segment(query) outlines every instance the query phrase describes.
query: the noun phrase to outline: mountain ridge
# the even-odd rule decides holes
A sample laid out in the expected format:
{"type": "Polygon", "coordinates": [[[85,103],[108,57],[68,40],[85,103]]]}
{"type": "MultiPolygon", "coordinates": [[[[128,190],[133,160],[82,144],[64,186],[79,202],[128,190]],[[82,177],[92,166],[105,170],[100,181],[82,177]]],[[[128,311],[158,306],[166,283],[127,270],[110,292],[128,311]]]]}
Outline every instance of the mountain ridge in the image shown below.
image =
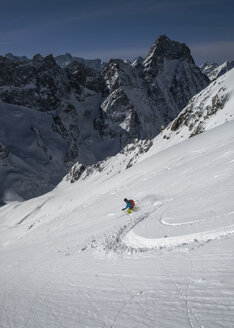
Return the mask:
{"type": "Polygon", "coordinates": [[[220,65],[216,63],[212,63],[208,62],[204,63],[200,68],[203,73],[209,77],[210,81],[212,81],[216,80],[216,79],[224,74],[230,70],[234,67],[234,61],[225,61],[224,63],[220,65]]]}
{"type": "Polygon", "coordinates": [[[73,183],[80,179],[85,179],[93,174],[97,174],[97,172],[102,172],[107,175],[112,175],[127,169],[155,153],[162,151],[197,135],[233,120],[234,120],[234,88],[232,83],[234,76],[234,69],[232,69],[213,82],[199,93],[190,99],[187,105],[172,122],[171,122],[154,138],[150,140],[140,141],[136,139],[133,143],[129,144],[118,154],[114,157],[111,157],[94,165],[85,167],[75,164],[64,179],[73,183]],[[115,165],[116,160],[120,165],[115,165]]]}
{"type": "MultiPolygon", "coordinates": [[[[52,131],[54,140],[58,140],[65,145],[63,149],[63,158],[60,163],[62,172],[57,172],[57,178],[61,180],[64,175],[64,170],[68,170],[76,163],[86,166],[94,164],[110,156],[116,155],[127,145],[133,143],[135,139],[143,141],[154,138],[161,131],[161,126],[166,125],[177,116],[193,95],[197,93],[209,84],[209,80],[194,63],[193,59],[187,46],[171,40],[165,36],[160,36],[152,47],[145,59],[139,59],[133,63],[114,58],[107,63],[102,71],[93,69],[78,61],[73,61],[63,67],[59,65],[53,55],[43,57],[39,54],[35,55],[31,60],[21,61],[0,57],[0,98],[2,102],[14,105],[26,107],[36,113],[44,113],[45,120],[49,117],[51,121],[48,128],[52,131]]],[[[35,135],[36,141],[39,136],[42,144],[47,145],[47,132],[42,132],[39,124],[34,124],[33,131],[39,131],[35,135]]],[[[9,145],[6,138],[2,145],[2,149],[8,149],[10,155],[15,153],[15,148],[9,145]]],[[[3,159],[2,172],[13,164],[8,162],[9,156],[3,159]]],[[[24,131],[17,130],[17,138],[23,142],[24,131]]],[[[33,195],[43,192],[37,182],[33,195]]],[[[26,185],[20,191],[18,186],[19,197],[25,197],[23,189],[27,189],[26,185]]],[[[21,174],[14,162],[14,169],[16,176],[21,174]]],[[[34,157],[36,155],[38,144],[34,142],[34,157]]],[[[21,161],[28,156],[21,150],[21,161]]],[[[7,123],[2,133],[6,135],[7,123]]],[[[48,157],[48,167],[53,160],[48,157]]],[[[33,174],[30,172],[31,180],[33,186],[33,174]]],[[[52,182],[48,181],[48,189],[52,182]]],[[[39,165],[36,170],[41,170],[39,165]]],[[[0,193],[4,195],[4,189],[0,193]]]]}

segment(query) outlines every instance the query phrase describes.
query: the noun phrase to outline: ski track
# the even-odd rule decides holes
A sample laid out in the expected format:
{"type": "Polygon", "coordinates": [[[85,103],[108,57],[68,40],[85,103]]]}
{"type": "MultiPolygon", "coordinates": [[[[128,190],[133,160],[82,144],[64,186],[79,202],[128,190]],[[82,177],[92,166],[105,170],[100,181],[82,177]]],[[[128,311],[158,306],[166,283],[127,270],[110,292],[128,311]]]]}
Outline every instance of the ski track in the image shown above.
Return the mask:
{"type": "MultiPolygon", "coordinates": [[[[137,297],[142,295],[145,292],[142,290],[140,290],[134,294],[132,299],[130,300],[134,299],[135,301],[139,306],[141,310],[142,310],[145,317],[153,326],[155,328],[159,327],[157,325],[156,319],[150,314],[148,310],[146,310],[142,303],[137,300],[137,297]]],[[[123,283],[121,280],[120,283],[123,287],[126,292],[131,296],[131,292],[128,289],[123,283]]]]}
{"type": "MultiPolygon", "coordinates": [[[[179,297],[183,299],[185,303],[188,320],[190,327],[193,328],[197,327],[197,324],[199,328],[205,328],[202,323],[197,314],[192,308],[189,302],[188,296],[189,294],[189,290],[190,286],[189,283],[187,283],[185,295],[182,291],[178,284],[179,283],[174,282],[175,286],[178,293],[179,297]],[[196,324],[196,326],[194,326],[193,320],[195,320],[196,324]]],[[[172,274],[170,272],[162,259],[161,258],[161,263],[168,277],[171,281],[174,281],[172,274]]],[[[189,259],[189,260],[192,265],[192,262],[190,258],[189,259]]],[[[192,266],[191,269],[190,276],[192,272],[192,266]]]]}
{"type": "MultiPolygon", "coordinates": [[[[158,327],[155,319],[152,314],[150,314],[148,310],[146,310],[142,303],[137,299],[139,297],[144,294],[144,291],[139,289],[133,293],[127,287],[123,282],[122,279],[118,279],[118,282],[126,293],[130,296],[129,297],[123,301],[112,321],[110,328],[114,328],[118,321],[118,319],[122,313],[126,310],[127,306],[134,301],[136,303],[137,303],[145,318],[151,323],[153,328],[157,328],[158,327]]],[[[110,285],[108,282],[98,275],[95,276],[101,281],[113,288],[113,285],[110,285]]],[[[104,327],[108,326],[103,322],[102,323],[106,326],[104,327]]]]}
{"type": "Polygon", "coordinates": [[[16,224],[16,225],[20,225],[22,223],[31,216],[32,216],[39,212],[42,207],[47,203],[49,199],[53,197],[51,197],[45,201],[43,202],[38,206],[31,212],[25,216],[17,223],[16,224]]]}
{"type": "MultiPolygon", "coordinates": [[[[86,246],[82,247],[81,251],[85,251],[89,249],[94,249],[106,253],[124,253],[128,254],[137,253],[143,253],[149,251],[164,250],[170,250],[179,247],[187,246],[193,244],[197,247],[203,244],[223,238],[234,234],[234,224],[211,230],[183,235],[178,235],[173,237],[155,238],[146,238],[136,235],[133,230],[136,226],[149,218],[152,213],[156,212],[170,200],[165,200],[157,203],[157,207],[151,211],[147,211],[132,219],[128,224],[121,226],[118,230],[113,232],[101,239],[95,238],[86,246]]],[[[196,220],[178,223],[169,223],[164,220],[162,215],[158,221],[161,224],[171,226],[177,226],[190,225],[198,222],[196,220]]],[[[130,215],[136,215],[136,212],[130,215]]]]}
{"type": "Polygon", "coordinates": [[[160,221],[160,223],[165,225],[172,226],[178,226],[191,224],[199,222],[196,220],[190,221],[178,223],[170,223],[164,220],[166,219],[162,216],[159,221],[160,221]]]}

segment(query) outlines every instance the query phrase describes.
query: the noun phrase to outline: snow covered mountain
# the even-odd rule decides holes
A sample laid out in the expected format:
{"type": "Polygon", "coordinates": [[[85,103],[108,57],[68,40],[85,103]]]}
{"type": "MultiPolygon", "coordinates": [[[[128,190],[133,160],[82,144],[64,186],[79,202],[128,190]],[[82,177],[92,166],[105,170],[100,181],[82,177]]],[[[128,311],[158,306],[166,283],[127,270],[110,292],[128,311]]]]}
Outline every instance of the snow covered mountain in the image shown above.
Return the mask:
{"type": "Polygon", "coordinates": [[[104,69],[104,76],[109,93],[105,100],[101,105],[102,110],[101,114],[104,119],[104,127],[101,132],[104,134],[119,135],[123,146],[133,137],[140,139],[151,139],[159,133],[162,125],[166,125],[177,116],[180,111],[184,108],[190,98],[208,85],[209,81],[207,77],[201,73],[200,69],[195,65],[189,49],[186,45],[169,39],[167,36],[162,35],[157,40],[144,60],[139,59],[135,61],[130,65],[121,60],[111,60],[104,69]]]}
{"type": "Polygon", "coordinates": [[[234,76],[234,69],[219,78],[191,99],[188,104],[175,119],[152,140],[140,140],[136,139],[133,143],[128,144],[122,151],[113,157],[107,159],[94,165],[88,166],[86,168],[78,163],[74,165],[67,175],[65,179],[74,182],[79,179],[85,179],[91,175],[102,172],[107,175],[116,174],[121,171],[125,170],[154,153],[161,151],[196,135],[233,120],[234,118],[234,88],[233,84],[234,76]]]}
{"type": "Polygon", "coordinates": [[[86,61],[82,62],[73,59],[69,54],[60,59],[60,66],[52,55],[43,58],[39,53],[30,60],[21,60],[21,57],[13,58],[0,57],[0,98],[2,102],[2,111],[6,114],[7,104],[15,105],[14,111],[19,111],[23,108],[20,120],[25,123],[33,111],[34,119],[29,118],[29,122],[33,122],[32,126],[20,122],[21,129],[12,129],[11,121],[11,112],[9,108],[9,120],[0,115],[0,122],[2,127],[1,148],[4,154],[1,160],[1,173],[6,182],[0,189],[1,198],[7,193],[5,186],[11,185],[11,198],[14,193],[25,199],[42,193],[51,189],[75,163],[79,162],[79,167],[95,164],[109,156],[117,155],[126,145],[135,143],[135,139],[142,141],[154,138],[160,131],[162,125],[166,125],[177,116],[187,103],[190,98],[209,84],[208,79],[194,63],[187,46],[171,40],[165,36],[160,36],[151,49],[145,59],[138,58],[133,63],[117,59],[111,60],[102,71],[88,67],[86,61]],[[37,160],[37,150],[40,154],[42,148],[53,154],[46,157],[46,166],[44,161],[39,161],[36,170],[30,167],[28,159],[28,152],[34,157],[33,162],[37,160]],[[34,148],[29,151],[21,146],[29,143],[25,139],[29,134],[34,148]],[[21,142],[11,144],[7,137],[9,131],[16,135],[13,137],[21,142]],[[63,144],[60,152],[56,154],[53,143],[63,144]],[[23,184],[16,181],[30,181],[30,189],[23,184]],[[12,155],[17,156],[18,160],[8,162],[12,155]],[[50,168],[56,165],[52,179],[50,168]],[[12,180],[9,172],[13,172],[15,178],[12,180]],[[59,165],[53,163],[59,158],[59,165]],[[27,132],[22,128],[27,126],[27,132]],[[44,173],[47,167],[49,172],[44,173]],[[36,116],[40,117],[37,122],[36,116]],[[41,126],[44,121],[48,122],[41,126]],[[19,161],[23,164],[18,166],[19,161]]]}
{"type": "MultiPolygon", "coordinates": [[[[90,328],[103,327],[121,328],[130,327],[138,328],[149,327],[169,328],[174,327],[193,328],[233,328],[234,289],[233,263],[234,209],[233,205],[234,189],[234,120],[196,136],[158,153],[153,153],[144,160],[125,171],[107,175],[97,171],[87,179],[78,181],[72,184],[65,180],[50,193],[24,202],[14,202],[0,208],[0,324],[2,328],[48,327],[52,328],[65,327],[73,328],[82,327],[90,328]],[[124,197],[133,198],[136,202],[139,210],[128,216],[122,210],[124,197]]],[[[118,158],[114,166],[119,166],[118,158]]]]}
{"type": "Polygon", "coordinates": [[[219,65],[215,63],[211,63],[207,62],[203,65],[200,68],[203,73],[208,76],[211,81],[215,80],[216,79],[224,74],[228,71],[234,68],[234,61],[229,62],[227,61],[220,65],[219,65]]]}

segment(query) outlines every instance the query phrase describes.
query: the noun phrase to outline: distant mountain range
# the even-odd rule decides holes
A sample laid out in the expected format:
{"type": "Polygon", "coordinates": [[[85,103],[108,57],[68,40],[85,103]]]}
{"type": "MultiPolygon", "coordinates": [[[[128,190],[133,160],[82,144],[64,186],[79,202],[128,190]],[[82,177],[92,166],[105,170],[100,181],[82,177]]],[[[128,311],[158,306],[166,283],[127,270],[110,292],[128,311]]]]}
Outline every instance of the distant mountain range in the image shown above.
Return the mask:
{"type": "MultiPolygon", "coordinates": [[[[72,56],[70,53],[65,53],[67,54],[55,56],[54,58],[56,62],[59,66],[64,67],[70,64],[75,61],[79,62],[90,68],[100,71],[104,68],[107,63],[98,58],[90,60],[79,57],[72,56]]],[[[234,61],[227,61],[222,64],[218,64],[213,62],[205,62],[200,68],[203,73],[212,81],[224,74],[228,71],[234,67],[234,61]]],[[[8,52],[4,57],[12,61],[21,62],[27,62],[31,60],[25,56],[16,56],[8,52]]],[[[145,60],[141,57],[138,57],[132,62],[132,66],[136,66],[142,63],[145,60]]],[[[128,59],[124,62],[131,63],[128,59]]]]}
{"type": "Polygon", "coordinates": [[[210,82],[207,76],[196,66],[188,48],[185,44],[170,40],[167,36],[162,35],[156,41],[145,58],[138,58],[132,62],[114,59],[105,64],[98,60],[86,60],[68,55],[54,57],[50,55],[43,58],[39,53],[30,59],[9,54],[0,58],[0,121],[1,125],[0,138],[0,175],[1,179],[0,196],[2,200],[21,198],[26,199],[39,195],[54,188],[70,169],[79,176],[86,168],[94,166],[99,167],[101,162],[110,156],[132,151],[127,145],[134,145],[136,149],[144,151],[149,149],[152,139],[156,137],[165,126],[175,119],[186,106],[190,99],[208,86],[210,82]]]}
{"type": "MultiPolygon", "coordinates": [[[[94,59],[92,60],[86,59],[79,57],[75,57],[70,54],[71,53],[65,53],[67,54],[56,56],[55,55],[54,59],[59,66],[64,67],[70,64],[75,61],[77,61],[83,64],[88,67],[99,71],[102,70],[105,64],[101,59],[94,59]]],[[[16,56],[10,53],[7,53],[4,57],[10,60],[10,61],[21,62],[30,62],[30,59],[25,56],[16,56]]]]}

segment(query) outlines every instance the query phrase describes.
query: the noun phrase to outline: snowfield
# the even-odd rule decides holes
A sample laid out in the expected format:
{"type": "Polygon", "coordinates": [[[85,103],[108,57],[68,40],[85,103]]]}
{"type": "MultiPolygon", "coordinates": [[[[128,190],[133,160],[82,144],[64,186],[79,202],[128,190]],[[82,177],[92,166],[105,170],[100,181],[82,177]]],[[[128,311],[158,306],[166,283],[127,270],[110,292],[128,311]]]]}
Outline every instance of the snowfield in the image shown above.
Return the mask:
{"type": "Polygon", "coordinates": [[[234,120],[159,152],[151,153],[143,160],[127,170],[116,173],[120,163],[116,160],[114,172],[97,171],[85,179],[71,184],[64,179],[52,192],[28,201],[10,203],[0,209],[0,328],[84,328],[88,327],[131,328],[153,327],[165,328],[234,328],[234,322],[234,131],[234,120]],[[124,197],[136,199],[138,210],[129,215],[121,211],[124,197]]]}

